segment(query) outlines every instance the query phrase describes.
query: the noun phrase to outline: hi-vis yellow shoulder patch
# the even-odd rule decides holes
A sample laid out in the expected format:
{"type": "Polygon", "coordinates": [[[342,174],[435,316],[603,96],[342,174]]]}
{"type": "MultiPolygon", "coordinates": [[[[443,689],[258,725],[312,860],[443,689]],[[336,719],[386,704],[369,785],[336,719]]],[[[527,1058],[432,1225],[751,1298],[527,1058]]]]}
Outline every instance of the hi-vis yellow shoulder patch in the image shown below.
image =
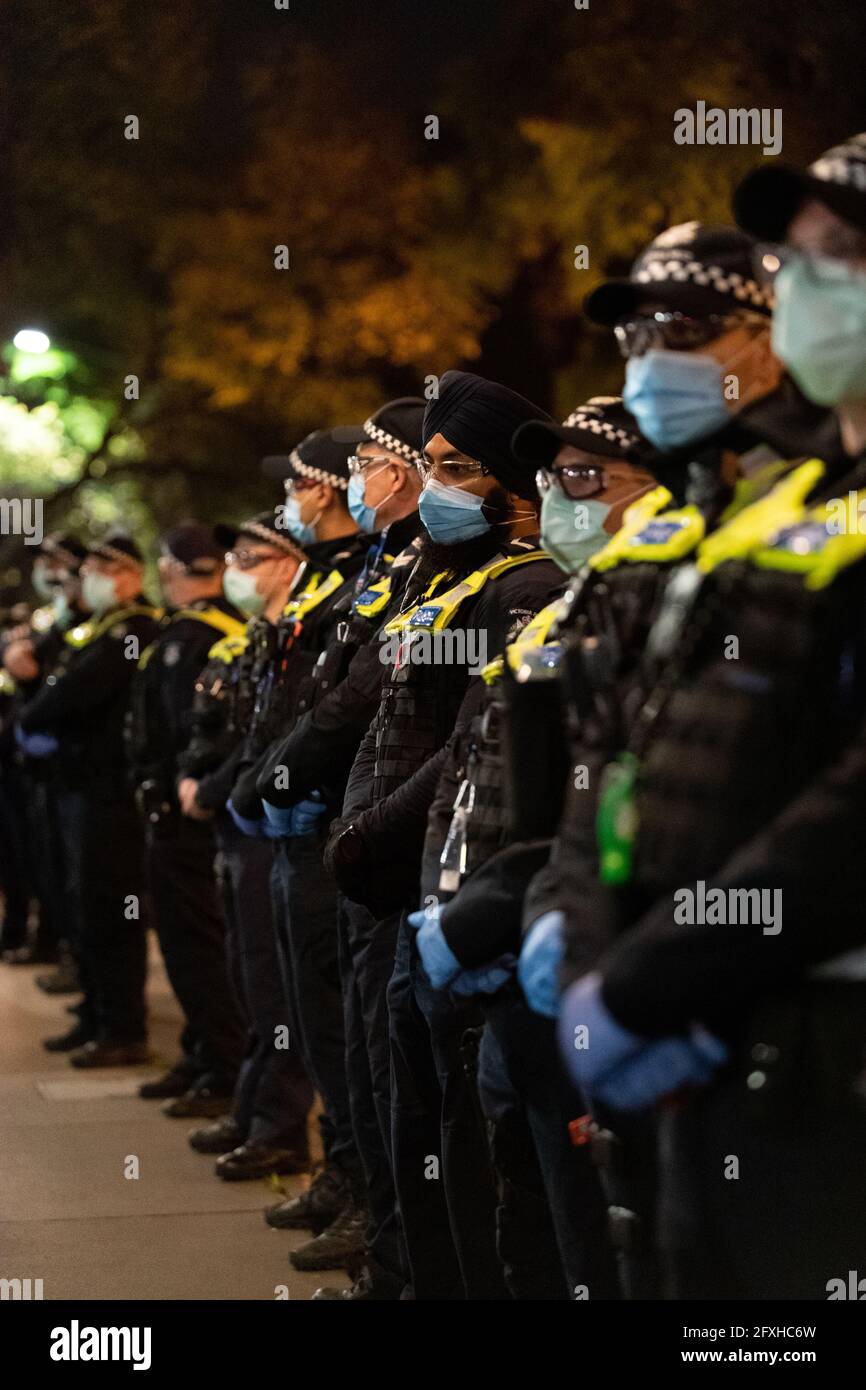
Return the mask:
{"type": "Polygon", "coordinates": [[[641,497],[624,512],[622,525],[609,542],[592,556],[588,563],[593,570],[604,572],[624,563],[670,563],[684,558],[695,550],[705,534],[704,518],[698,509],[690,504],[678,509],[661,511],[674,499],[668,489],[660,486],[641,497]]]}
{"type": "Polygon", "coordinates": [[[820,460],[812,459],[800,465],[781,480],[766,495],[737,513],[708,536],[699,547],[697,565],[702,572],[708,573],[718,565],[728,560],[745,558],[774,535],[801,519],[805,513],[804,499],[825,474],[825,466],[820,460]]]}
{"type": "Polygon", "coordinates": [[[751,556],[752,562],[759,567],[803,575],[806,588],[817,590],[829,586],[840,572],[866,557],[866,490],[849,495],[849,506],[840,505],[840,499],[832,499],[808,511],[800,518],[779,529],[765,545],[757,546],[751,556]]]}
{"type": "Polygon", "coordinates": [[[229,664],[242,654],[248,643],[248,637],[245,632],[238,634],[225,636],[215,643],[208,652],[208,659],[217,659],[229,664]]]}

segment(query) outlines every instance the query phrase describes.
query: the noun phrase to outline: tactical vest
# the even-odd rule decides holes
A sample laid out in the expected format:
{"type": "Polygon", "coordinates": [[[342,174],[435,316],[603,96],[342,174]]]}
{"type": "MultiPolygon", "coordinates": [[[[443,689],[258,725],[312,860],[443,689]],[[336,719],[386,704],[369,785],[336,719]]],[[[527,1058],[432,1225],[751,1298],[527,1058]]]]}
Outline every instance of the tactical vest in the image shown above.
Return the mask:
{"type": "MultiPolygon", "coordinates": [[[[864,655],[860,633],[866,584],[866,534],[832,532],[828,504],[807,507],[805,499],[821,480],[824,466],[812,459],[790,471],[766,496],[737,512],[706,538],[699,538],[688,517],[664,514],[645,521],[630,537],[616,536],[600,565],[613,607],[643,546],[674,545],[679,561],[653,606],[641,661],[609,698],[619,706],[619,757],[608,760],[598,797],[577,794],[570,800],[571,830],[582,844],[590,837],[585,818],[594,817],[601,878],[647,900],[712,873],[789,802],[843,742],[864,706],[864,655]],[[692,540],[687,561],[680,532],[689,526],[692,540]]],[[[581,716],[577,745],[585,754],[592,741],[600,685],[581,716]]],[[[576,698],[573,679],[569,684],[572,708],[576,698]]]]}
{"type": "Polygon", "coordinates": [[[470,678],[466,661],[447,662],[428,644],[424,650],[420,637],[461,631],[460,617],[468,601],[477,598],[487,583],[519,565],[550,559],[544,551],[535,550],[521,554],[495,558],[458,582],[448,573],[437,574],[420,599],[383,626],[382,638],[392,641],[396,651],[384,686],[376,726],[376,748],[372,787],[373,802],[383,799],[415,773],[446,741],[454,726],[470,678]],[[420,662],[413,658],[419,650],[428,658],[420,662]]]}

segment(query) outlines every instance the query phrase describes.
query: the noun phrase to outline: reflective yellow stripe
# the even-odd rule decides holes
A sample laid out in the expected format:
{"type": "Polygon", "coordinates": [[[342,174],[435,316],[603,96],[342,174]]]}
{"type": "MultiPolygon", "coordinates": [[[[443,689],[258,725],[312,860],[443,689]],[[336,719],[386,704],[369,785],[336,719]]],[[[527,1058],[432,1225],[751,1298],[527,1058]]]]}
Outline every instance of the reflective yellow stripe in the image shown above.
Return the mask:
{"type": "Polygon", "coordinates": [[[15,681],[6,669],[0,669],[0,695],[5,696],[10,696],[15,694],[17,687],[15,681]]]}
{"type": "Polygon", "coordinates": [[[283,616],[301,620],[317,607],[343,584],[344,578],[339,570],[334,569],[325,577],[320,571],[314,574],[310,582],[298,596],[287,603],[283,611],[283,616]]]}
{"type": "Polygon", "coordinates": [[[222,638],[209,649],[208,659],[219,659],[229,664],[245,650],[249,640],[246,632],[222,638]]]}
{"type": "Polygon", "coordinates": [[[489,580],[517,566],[541,560],[549,560],[550,556],[542,550],[535,550],[528,553],[491,561],[474,572],[451,589],[439,595],[432,593],[433,586],[445,577],[437,575],[420,602],[391,620],[385,627],[385,632],[390,635],[398,634],[412,627],[439,630],[447,628],[465,599],[479,592],[489,580]]]}
{"type": "Polygon", "coordinates": [[[355,602],[353,606],[354,612],[365,618],[372,618],[386,607],[391,597],[391,576],[389,575],[366,588],[355,602]]]}
{"type": "Polygon", "coordinates": [[[825,473],[825,466],[819,459],[812,459],[800,465],[774,486],[772,490],[759,500],[738,513],[706,538],[698,548],[697,566],[706,574],[725,561],[746,557],[760,544],[765,543],[773,536],[805,515],[804,499],[825,473]]]}
{"type": "Polygon", "coordinates": [[[210,607],[205,609],[180,609],[171,615],[169,625],[177,621],[189,619],[197,620],[213,628],[227,636],[235,636],[244,632],[246,625],[246,620],[232,616],[215,607],[210,607]]]}
{"type": "Polygon", "coordinates": [[[760,568],[803,574],[806,588],[819,589],[828,586],[841,571],[866,556],[866,525],[861,532],[860,515],[866,513],[866,491],[856,492],[853,517],[849,499],[831,499],[808,511],[803,510],[800,516],[782,528],[765,544],[756,547],[749,558],[760,568]]]}
{"type": "Polygon", "coordinates": [[[143,615],[158,620],[162,615],[162,610],[149,605],[132,605],[109,613],[99,620],[89,620],[69,630],[64,636],[65,642],[76,649],[83,648],[116,625],[134,616],[143,615]]]}
{"type": "MultiPolygon", "coordinates": [[[[548,638],[552,628],[565,609],[561,598],[547,605],[536,614],[507,647],[506,652],[510,668],[517,674],[525,663],[529,653],[548,644],[548,638]]],[[[487,684],[491,684],[502,675],[505,659],[500,655],[484,667],[482,677],[487,684]]]]}
{"type": "Polygon", "coordinates": [[[622,525],[606,545],[592,555],[588,563],[593,570],[606,571],[624,561],[633,561],[648,558],[644,555],[635,553],[634,540],[644,528],[663,508],[673,501],[673,496],[665,487],[659,486],[635,501],[624,511],[622,525]]]}

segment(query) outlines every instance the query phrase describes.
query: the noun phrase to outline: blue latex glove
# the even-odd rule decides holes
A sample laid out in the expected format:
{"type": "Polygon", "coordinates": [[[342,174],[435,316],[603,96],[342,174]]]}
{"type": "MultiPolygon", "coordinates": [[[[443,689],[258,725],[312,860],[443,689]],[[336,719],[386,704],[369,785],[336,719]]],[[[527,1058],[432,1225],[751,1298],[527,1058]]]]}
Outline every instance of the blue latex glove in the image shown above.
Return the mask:
{"type": "Polygon", "coordinates": [[[294,834],[293,827],[296,807],[292,806],[284,808],[271,805],[268,801],[263,801],[264,818],[274,835],[281,838],[290,836],[294,834]]]}
{"type": "Polygon", "coordinates": [[[310,835],[315,833],[323,816],[327,814],[327,806],[317,797],[318,793],[313,793],[311,798],[299,801],[293,808],[294,816],[291,834],[298,836],[310,835]]]}
{"type": "MultiPolygon", "coordinates": [[[[266,836],[266,830],[267,822],[263,816],[255,821],[242,816],[236,809],[231,799],[226,802],[226,808],[237,828],[244,834],[252,838],[262,838],[266,836]]],[[[274,838],[273,832],[266,837],[274,838]]]]}
{"type": "Polygon", "coordinates": [[[450,988],[454,994],[464,996],[495,993],[505,985],[513,975],[518,959],[512,954],[505,954],[487,966],[472,970],[464,970],[451,981],[450,988]]]}
{"type": "Polygon", "coordinates": [[[640,1109],[687,1084],[707,1084],[715,1069],[726,1061],[728,1055],[726,1045],[701,1028],[694,1026],[688,1035],[657,1040],[646,1039],[622,1027],[608,1010],[601,997],[601,977],[595,972],[577,981],[563,996],[560,1014],[559,1033],[560,1044],[569,1072],[582,1091],[617,1109],[640,1109]]]}
{"type": "Polygon", "coordinates": [[[728,1049],[724,1043],[702,1028],[693,1027],[688,1036],[667,1038],[649,1043],[641,1052],[624,1062],[599,1084],[594,1094],[612,1108],[623,1110],[635,1110],[647,1107],[686,1086],[693,1087],[708,1084],[717,1068],[728,1060],[728,1049]]]}
{"type": "Polygon", "coordinates": [[[440,990],[446,988],[455,975],[460,972],[461,966],[445,940],[440,923],[442,907],[438,904],[410,914],[407,921],[410,928],[418,932],[416,940],[422,963],[434,989],[440,990]]]}
{"type": "Polygon", "coordinates": [[[17,723],[15,729],[15,738],[17,746],[28,756],[35,759],[43,759],[51,756],[57,752],[59,746],[58,741],[52,734],[37,732],[25,733],[17,723]]]}
{"type": "Polygon", "coordinates": [[[555,1018],[559,1011],[559,997],[558,974],[564,951],[564,914],[560,911],[550,911],[538,918],[527,935],[520,954],[517,970],[518,980],[528,1004],[533,1011],[546,1017],[555,1018]]]}

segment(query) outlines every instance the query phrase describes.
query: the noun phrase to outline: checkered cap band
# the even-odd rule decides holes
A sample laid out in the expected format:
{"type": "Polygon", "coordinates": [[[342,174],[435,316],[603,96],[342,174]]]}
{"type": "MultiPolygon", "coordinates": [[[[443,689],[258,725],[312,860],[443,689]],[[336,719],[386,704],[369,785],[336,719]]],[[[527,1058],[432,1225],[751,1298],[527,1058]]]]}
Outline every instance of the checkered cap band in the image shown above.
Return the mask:
{"type": "Polygon", "coordinates": [[[370,440],[381,445],[389,451],[413,463],[418,464],[422,463],[423,459],[421,454],[374,423],[371,417],[365,423],[363,427],[365,433],[370,440]]]}
{"type": "Polygon", "coordinates": [[[344,491],[348,489],[348,478],[327,471],[304,462],[299,453],[297,448],[293,448],[289,456],[289,461],[295,472],[299,475],[320,482],[324,482],[344,491]]]}
{"type": "Polygon", "coordinates": [[[824,181],[853,188],[860,192],[866,192],[866,136],[858,136],[853,140],[828,152],[809,166],[809,173],[814,177],[824,181]]]}
{"type": "Polygon", "coordinates": [[[635,432],[619,426],[604,418],[601,413],[588,406],[577,407],[563,422],[563,426],[592,433],[625,450],[638,446],[641,442],[640,436],[635,432]]]}
{"type": "Polygon", "coordinates": [[[307,559],[305,553],[286,535],[277,532],[254,520],[243,522],[239,529],[244,534],[251,535],[269,544],[303,562],[307,559]]]}
{"type": "Polygon", "coordinates": [[[693,260],[673,260],[652,260],[633,276],[635,283],[670,282],[691,283],[737,299],[746,305],[762,309],[773,309],[773,291],[760,285],[754,280],[747,278],[734,271],[693,260]]]}

